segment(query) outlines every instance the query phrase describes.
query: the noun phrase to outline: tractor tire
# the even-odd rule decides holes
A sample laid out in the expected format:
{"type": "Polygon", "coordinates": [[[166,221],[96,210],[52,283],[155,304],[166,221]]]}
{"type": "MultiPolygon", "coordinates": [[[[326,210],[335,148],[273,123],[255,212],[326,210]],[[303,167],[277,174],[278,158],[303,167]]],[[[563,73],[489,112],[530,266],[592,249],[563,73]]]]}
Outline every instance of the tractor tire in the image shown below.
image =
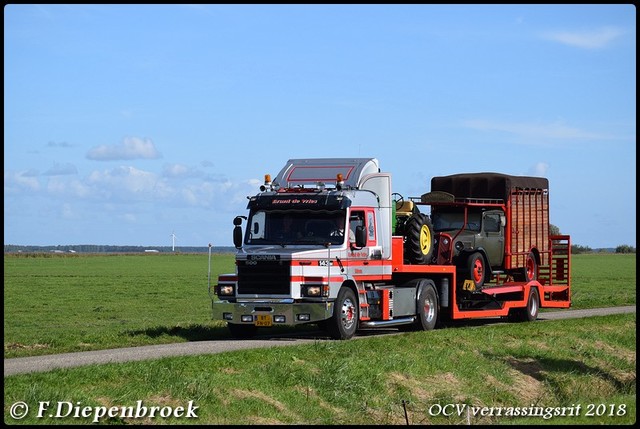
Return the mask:
{"type": "Polygon", "coordinates": [[[405,235],[406,239],[405,244],[404,259],[411,264],[422,265],[428,265],[431,261],[434,249],[434,236],[432,224],[428,216],[422,213],[414,213],[407,221],[405,225],[405,235]]]}

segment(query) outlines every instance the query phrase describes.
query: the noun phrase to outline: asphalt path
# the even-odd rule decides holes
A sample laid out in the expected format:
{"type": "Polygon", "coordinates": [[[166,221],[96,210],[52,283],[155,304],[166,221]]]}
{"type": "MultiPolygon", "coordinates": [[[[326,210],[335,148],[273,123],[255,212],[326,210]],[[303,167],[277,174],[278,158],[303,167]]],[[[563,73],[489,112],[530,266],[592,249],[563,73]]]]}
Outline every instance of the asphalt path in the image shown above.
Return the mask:
{"type": "MultiPolygon", "coordinates": [[[[54,369],[78,367],[83,365],[114,363],[148,360],[164,357],[224,353],[237,350],[298,345],[323,341],[333,341],[320,331],[310,331],[302,333],[270,335],[261,335],[251,339],[239,340],[231,339],[167,344],[81,352],[18,358],[4,359],[4,377],[18,374],[49,371],[54,369]]],[[[537,321],[577,318],[636,312],[636,305],[630,306],[574,310],[547,311],[539,313],[537,321]]],[[[481,326],[505,322],[501,318],[492,319],[478,319],[455,322],[455,326],[481,326]]],[[[374,335],[389,335],[399,333],[394,329],[362,331],[354,339],[364,338],[374,335]]]]}

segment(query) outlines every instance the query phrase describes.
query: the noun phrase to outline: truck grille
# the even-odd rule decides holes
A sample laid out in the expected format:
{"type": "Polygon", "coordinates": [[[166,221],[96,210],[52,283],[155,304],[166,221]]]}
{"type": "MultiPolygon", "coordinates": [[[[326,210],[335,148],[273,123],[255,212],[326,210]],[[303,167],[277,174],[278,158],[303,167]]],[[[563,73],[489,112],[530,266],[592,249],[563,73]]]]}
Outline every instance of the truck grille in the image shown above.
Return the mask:
{"type": "Polygon", "coordinates": [[[238,294],[249,294],[270,295],[268,294],[286,295],[290,295],[290,262],[276,261],[247,261],[238,261],[238,294]]]}

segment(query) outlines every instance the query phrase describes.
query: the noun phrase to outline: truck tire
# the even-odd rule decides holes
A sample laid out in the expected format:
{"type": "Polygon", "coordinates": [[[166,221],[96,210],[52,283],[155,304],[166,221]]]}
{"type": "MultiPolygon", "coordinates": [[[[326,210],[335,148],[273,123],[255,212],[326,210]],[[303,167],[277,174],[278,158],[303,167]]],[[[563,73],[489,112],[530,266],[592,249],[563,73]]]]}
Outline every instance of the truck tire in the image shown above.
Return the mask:
{"type": "Polygon", "coordinates": [[[424,280],[419,289],[420,291],[417,300],[417,313],[418,319],[416,322],[416,327],[421,330],[429,331],[435,329],[439,314],[438,297],[437,292],[434,284],[432,280],[424,280]]]}
{"type": "Polygon", "coordinates": [[[525,308],[511,309],[509,313],[509,319],[513,321],[520,322],[530,322],[536,320],[538,315],[539,307],[539,295],[538,291],[536,287],[531,287],[529,293],[527,301],[527,305],[525,308]]]}
{"type": "Polygon", "coordinates": [[[535,256],[531,251],[526,259],[525,266],[523,270],[524,276],[524,281],[529,282],[535,280],[537,280],[538,270],[536,261],[535,256]]]}
{"type": "Polygon", "coordinates": [[[227,323],[228,328],[232,336],[232,337],[240,339],[252,338],[257,333],[257,328],[255,325],[247,324],[241,324],[227,323]]]}
{"type": "Polygon", "coordinates": [[[359,308],[355,293],[349,287],[342,287],[339,292],[336,300],[334,304],[333,315],[328,321],[327,326],[327,330],[329,334],[333,339],[342,340],[350,339],[354,336],[357,329],[359,317],[359,308]]]}
{"type": "Polygon", "coordinates": [[[529,282],[538,279],[538,268],[535,256],[533,252],[530,252],[527,256],[525,262],[525,266],[517,271],[514,275],[514,280],[516,281],[529,282]]]}
{"type": "Polygon", "coordinates": [[[486,272],[486,264],[484,259],[481,253],[475,252],[470,255],[467,260],[467,272],[468,278],[474,282],[475,288],[477,290],[481,288],[484,284],[486,272]]]}
{"type": "Polygon", "coordinates": [[[404,257],[411,264],[425,265],[431,262],[434,246],[434,237],[432,224],[428,216],[422,213],[414,213],[407,221],[405,225],[405,237],[406,237],[404,257]]]}

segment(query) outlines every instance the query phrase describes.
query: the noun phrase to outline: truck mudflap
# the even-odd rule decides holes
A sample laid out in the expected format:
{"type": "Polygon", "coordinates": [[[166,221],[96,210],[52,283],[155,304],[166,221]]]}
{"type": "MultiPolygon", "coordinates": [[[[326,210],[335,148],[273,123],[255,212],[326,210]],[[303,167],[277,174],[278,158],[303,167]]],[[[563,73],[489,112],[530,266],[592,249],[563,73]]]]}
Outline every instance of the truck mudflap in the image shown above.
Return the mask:
{"type": "Polygon", "coordinates": [[[224,321],[235,324],[239,324],[254,325],[260,327],[270,327],[276,325],[296,325],[317,322],[330,318],[333,314],[333,302],[301,303],[293,303],[261,302],[257,301],[245,302],[235,302],[217,301],[212,303],[212,319],[224,321]]]}

